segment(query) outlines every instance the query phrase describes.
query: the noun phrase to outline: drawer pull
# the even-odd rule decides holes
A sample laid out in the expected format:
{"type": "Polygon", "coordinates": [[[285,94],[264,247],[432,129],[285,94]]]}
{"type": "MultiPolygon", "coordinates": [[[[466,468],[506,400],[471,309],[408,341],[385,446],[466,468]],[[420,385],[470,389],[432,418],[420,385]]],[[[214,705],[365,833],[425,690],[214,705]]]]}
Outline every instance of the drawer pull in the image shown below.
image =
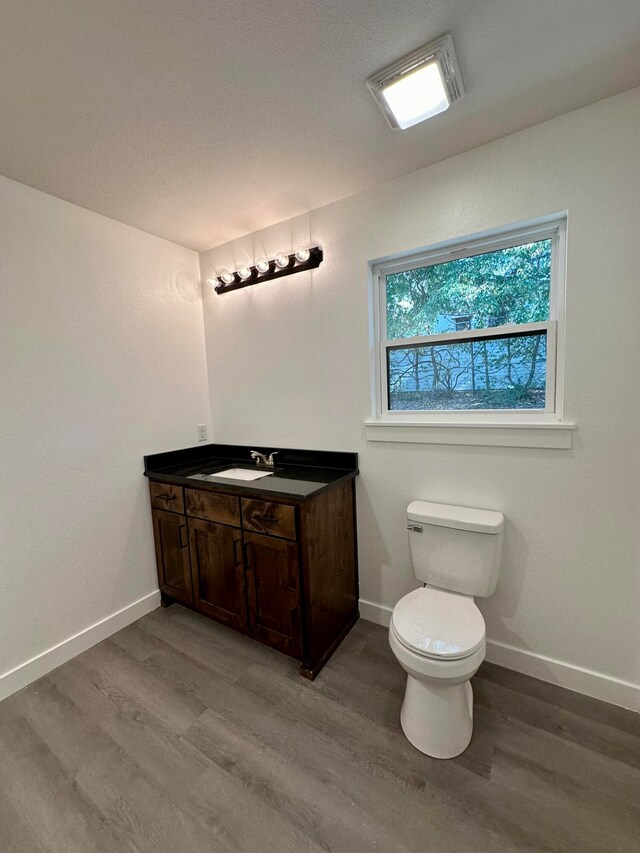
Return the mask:
{"type": "Polygon", "coordinates": [[[277,517],[270,515],[257,515],[253,517],[258,521],[267,524],[272,524],[278,521],[277,517]]]}
{"type": "Polygon", "coordinates": [[[160,494],[156,495],[156,498],[160,500],[171,501],[176,499],[176,495],[175,494],[163,493],[164,494],[160,494]]]}

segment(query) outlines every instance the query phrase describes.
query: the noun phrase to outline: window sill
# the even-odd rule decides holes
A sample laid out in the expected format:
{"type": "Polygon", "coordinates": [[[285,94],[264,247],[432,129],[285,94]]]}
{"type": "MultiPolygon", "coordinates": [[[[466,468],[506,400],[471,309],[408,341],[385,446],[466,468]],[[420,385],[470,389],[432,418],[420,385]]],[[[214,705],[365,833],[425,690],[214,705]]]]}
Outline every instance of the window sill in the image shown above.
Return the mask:
{"type": "Polygon", "coordinates": [[[368,419],[365,423],[365,437],[370,441],[485,446],[522,447],[556,449],[570,449],[572,442],[572,432],[575,428],[575,424],[559,423],[461,423],[390,422],[368,419]]]}

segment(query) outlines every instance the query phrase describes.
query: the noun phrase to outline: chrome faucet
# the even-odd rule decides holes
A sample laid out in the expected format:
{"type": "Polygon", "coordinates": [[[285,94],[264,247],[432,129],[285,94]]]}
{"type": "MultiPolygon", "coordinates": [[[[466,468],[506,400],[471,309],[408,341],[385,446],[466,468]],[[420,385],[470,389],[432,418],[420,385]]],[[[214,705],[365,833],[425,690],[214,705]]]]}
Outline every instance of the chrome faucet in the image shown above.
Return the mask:
{"type": "Polygon", "coordinates": [[[268,457],[264,454],[258,452],[253,449],[250,453],[251,458],[255,459],[257,465],[267,467],[274,468],[274,459],[278,452],[272,452],[268,457]]]}

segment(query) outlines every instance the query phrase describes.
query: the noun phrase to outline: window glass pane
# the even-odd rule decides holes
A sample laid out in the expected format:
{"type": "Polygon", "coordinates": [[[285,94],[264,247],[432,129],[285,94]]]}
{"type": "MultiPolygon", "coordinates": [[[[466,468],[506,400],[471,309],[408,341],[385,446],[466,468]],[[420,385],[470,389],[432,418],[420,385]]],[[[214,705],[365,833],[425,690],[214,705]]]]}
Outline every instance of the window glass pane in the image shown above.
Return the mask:
{"type": "Polygon", "coordinates": [[[392,274],[386,276],[387,334],[388,340],[471,329],[481,329],[512,323],[542,322],[549,319],[549,306],[551,255],[551,239],[392,274]]]}
{"type": "Polygon", "coordinates": [[[387,349],[389,409],[394,410],[410,410],[541,409],[545,407],[546,385],[546,330],[535,333],[495,338],[482,338],[468,341],[427,344],[418,346],[391,348],[387,349]]]}

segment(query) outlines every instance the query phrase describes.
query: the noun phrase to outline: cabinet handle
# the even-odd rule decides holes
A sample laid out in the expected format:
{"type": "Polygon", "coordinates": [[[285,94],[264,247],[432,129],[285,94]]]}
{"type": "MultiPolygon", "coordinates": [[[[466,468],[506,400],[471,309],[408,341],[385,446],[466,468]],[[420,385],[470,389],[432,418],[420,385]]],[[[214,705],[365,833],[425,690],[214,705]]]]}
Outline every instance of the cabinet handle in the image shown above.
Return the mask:
{"type": "Polygon", "coordinates": [[[254,517],[256,521],[261,522],[268,524],[272,524],[277,522],[277,517],[270,515],[256,515],[254,517]]]}
{"type": "Polygon", "coordinates": [[[171,501],[176,499],[176,495],[175,495],[168,493],[157,494],[156,497],[157,499],[167,501],[171,501]]]}
{"type": "Polygon", "coordinates": [[[242,554],[240,551],[240,556],[238,556],[238,551],[237,546],[242,543],[240,539],[233,539],[234,546],[233,544],[234,550],[234,560],[236,565],[242,564],[242,554]]]}
{"type": "Polygon", "coordinates": [[[251,562],[250,556],[251,552],[251,543],[245,543],[244,548],[245,549],[246,567],[248,569],[252,567],[251,562]]]}
{"type": "Polygon", "coordinates": [[[185,537],[183,535],[183,531],[186,531],[186,524],[181,524],[179,528],[180,534],[180,544],[181,548],[185,548],[188,544],[188,540],[185,541],[185,537]]]}

